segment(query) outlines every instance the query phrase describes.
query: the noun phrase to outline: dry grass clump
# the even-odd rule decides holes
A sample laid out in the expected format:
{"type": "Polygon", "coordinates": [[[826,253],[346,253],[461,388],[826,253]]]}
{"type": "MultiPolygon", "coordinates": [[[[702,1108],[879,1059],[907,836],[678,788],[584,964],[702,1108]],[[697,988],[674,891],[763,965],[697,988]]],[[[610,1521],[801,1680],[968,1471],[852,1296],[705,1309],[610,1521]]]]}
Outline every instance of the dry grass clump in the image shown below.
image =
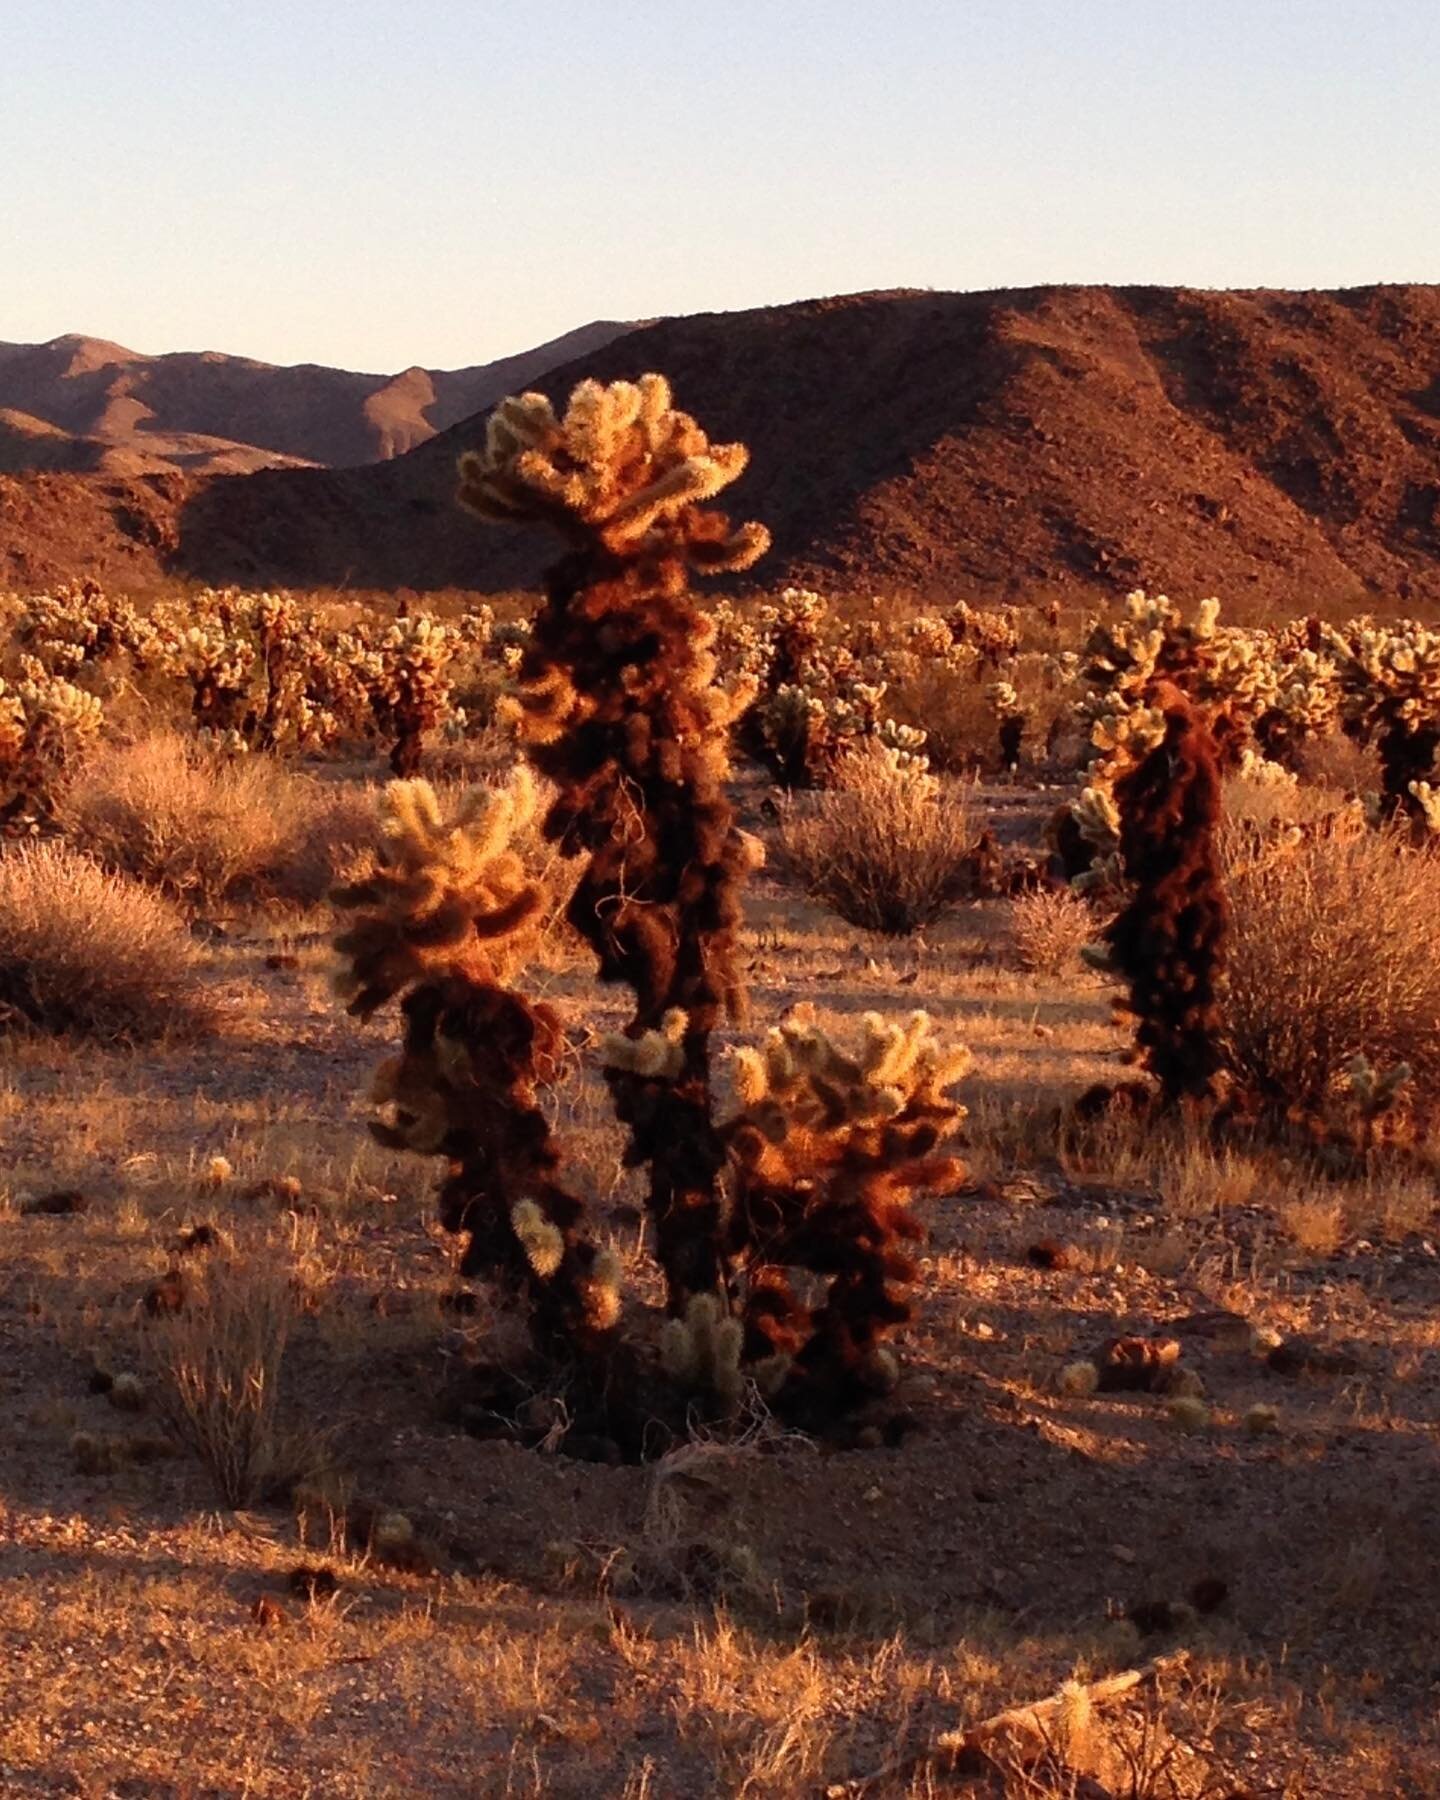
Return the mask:
{"type": "Polygon", "coordinates": [[[1361,1054],[1382,1073],[1404,1062],[1414,1070],[1414,1092],[1433,1091],[1440,1074],[1440,956],[1436,955],[1435,931],[1440,912],[1440,858],[1410,849],[1397,833],[1367,832],[1317,839],[1274,854],[1248,852],[1232,841],[1229,888],[1233,909],[1227,1018],[1231,1052],[1238,1076],[1262,1098],[1279,1107],[1318,1108],[1352,1059],[1361,1054]]]}
{"type": "Polygon", "coordinates": [[[1382,784],[1380,757],[1374,746],[1358,743],[1338,730],[1304,740],[1300,746],[1296,760],[1303,779],[1314,786],[1341,794],[1358,796],[1379,791],[1382,784]]]}
{"type": "Polygon", "coordinates": [[[47,1032],[128,1044],[194,1034],[213,1024],[213,1011],[196,983],[197,950],[184,921],[171,902],[127,876],[102,869],[95,861],[54,840],[15,846],[0,854],[0,1019],[47,1032]]]}
{"type": "Polygon", "coordinates": [[[995,762],[997,754],[997,724],[986,678],[960,672],[945,664],[924,664],[893,683],[885,702],[899,722],[926,730],[926,754],[935,770],[964,775],[995,762]]]}
{"type": "Polygon", "coordinates": [[[1278,828],[1311,825],[1337,812],[1347,804],[1345,795],[1337,790],[1303,781],[1235,774],[1224,783],[1223,814],[1229,828],[1245,827],[1254,835],[1267,836],[1278,828]]]}
{"type": "Polygon", "coordinates": [[[228,755],[177,734],[159,734],[123,747],[109,747],[70,785],[61,820],[73,841],[107,866],[151,883],[189,905],[208,906],[227,901],[273,899],[303,906],[319,902],[373,832],[373,796],[360,787],[327,783],[288,769],[268,757],[228,755]]]}
{"type": "Polygon", "coordinates": [[[1017,957],[1024,969],[1054,975],[1074,971],[1078,966],[1082,949],[1096,938],[1099,925],[1086,899],[1069,889],[1040,889],[1018,896],[1012,904],[1010,925],[1017,957]]]}
{"type": "Polygon", "coordinates": [[[284,1260],[268,1251],[214,1258],[187,1288],[185,1306],[147,1326],[145,1348],[156,1407],[176,1436],[202,1458],[221,1498],[230,1507],[246,1505],[276,1475],[300,1473],[278,1423],[280,1375],[297,1302],[293,1273],[284,1260]]]}
{"type": "Polygon", "coordinates": [[[808,893],[854,925],[892,935],[909,934],[933,920],[966,885],[976,832],[964,792],[957,784],[939,781],[910,766],[896,763],[879,747],[844,757],[834,789],[791,801],[782,824],[781,845],[786,864],[808,893]]]}

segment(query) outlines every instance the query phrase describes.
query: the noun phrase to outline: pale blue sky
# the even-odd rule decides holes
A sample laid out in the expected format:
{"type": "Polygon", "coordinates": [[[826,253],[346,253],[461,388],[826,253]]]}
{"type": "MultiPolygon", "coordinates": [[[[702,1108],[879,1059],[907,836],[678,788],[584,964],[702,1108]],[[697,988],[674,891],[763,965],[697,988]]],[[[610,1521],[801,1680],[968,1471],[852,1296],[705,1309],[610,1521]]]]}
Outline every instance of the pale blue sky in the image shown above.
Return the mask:
{"type": "Polygon", "coordinates": [[[0,340],[35,340],[79,330],[147,351],[205,348],[379,370],[488,361],[593,318],[725,309],[879,286],[969,288],[1070,281],[1296,286],[1440,280],[1440,0],[446,0],[0,0],[0,340]]]}

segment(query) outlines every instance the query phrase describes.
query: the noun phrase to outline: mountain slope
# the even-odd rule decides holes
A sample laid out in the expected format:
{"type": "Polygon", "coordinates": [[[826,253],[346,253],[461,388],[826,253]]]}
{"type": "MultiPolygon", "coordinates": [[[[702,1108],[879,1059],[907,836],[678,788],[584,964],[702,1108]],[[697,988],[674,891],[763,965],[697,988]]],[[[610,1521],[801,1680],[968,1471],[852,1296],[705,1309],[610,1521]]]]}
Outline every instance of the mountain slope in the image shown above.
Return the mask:
{"type": "Polygon", "coordinates": [[[15,412],[65,434],[73,447],[63,452],[53,437],[34,435],[35,461],[23,461],[24,433],[9,438],[1,454],[5,469],[62,467],[122,474],[189,469],[196,472],[229,473],[300,463],[346,466],[402,454],[546,369],[596,348],[629,327],[598,321],[515,357],[452,372],[414,368],[390,378],[304,364],[288,368],[210,352],[145,356],[100,339],[66,335],[41,345],[0,344],[0,414],[15,412]]]}
{"type": "MultiPolygon", "coordinates": [[[[1417,286],[1302,293],[1056,287],[980,294],[876,293],[740,313],[666,320],[622,336],[544,374],[535,384],[558,398],[583,374],[609,379],[661,368],[715,436],[744,438],[753,456],[732,504],[771,525],[776,545],[755,580],[806,580],[840,588],[999,600],[1055,591],[1116,592],[1141,582],[1183,596],[1220,592],[1233,609],[1440,601],[1440,289],[1417,286]]],[[[479,527],[452,506],[455,456],[484,435],[478,411],[396,460],[363,468],[286,470],[189,483],[174,504],[174,549],[156,563],[206,578],[290,583],[497,589],[530,584],[553,550],[542,534],[479,527]]],[[[128,537],[100,534],[74,547],[77,559],[134,565],[128,537]]],[[[0,553],[14,569],[26,546],[0,490],[0,553]]],[[[93,497],[64,503],[103,516],[93,497]]]]}

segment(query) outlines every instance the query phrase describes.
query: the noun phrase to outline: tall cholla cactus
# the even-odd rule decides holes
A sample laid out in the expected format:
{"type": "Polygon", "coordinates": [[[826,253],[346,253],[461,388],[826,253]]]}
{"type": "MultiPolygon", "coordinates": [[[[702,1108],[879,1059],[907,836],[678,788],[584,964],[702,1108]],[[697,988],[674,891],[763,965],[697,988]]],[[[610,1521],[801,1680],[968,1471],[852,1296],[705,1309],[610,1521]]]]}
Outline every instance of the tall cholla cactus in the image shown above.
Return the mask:
{"type": "Polygon", "coordinates": [[[561,418],[540,394],[504,401],[490,420],[486,450],[462,458],[460,499],[483,519],[547,521],[576,547],[552,569],[521,667],[518,717],[538,767],[557,785],[544,832],[565,854],[589,856],[567,916],[597,954],[602,979],[627,983],[637,998],[629,1035],[639,1038],[677,1010],[685,1019],[678,1077],[661,1083],[642,1071],[611,1064],[608,1076],[619,1116],[631,1131],[630,1162],[649,1165],[658,1250],[674,1308],[720,1281],[720,1176],[725,1152],[711,1117],[708,1049],[715,1026],[742,1008],[735,959],[739,884],[753,849],[734,824],[727,792],[729,726],[752,696],[717,687],[712,627],[687,597],[688,573],[746,569],[767,547],[769,534],[702,505],[742,473],[747,453],[742,445],[713,446],[695,421],[673,407],[665,379],[649,374],[636,383],[580,383],[561,418]]]}
{"type": "Polygon", "coordinates": [[[1225,1061],[1219,995],[1229,914],[1215,840],[1221,813],[1221,775],[1215,741],[1201,713],[1176,686],[1161,681],[1152,691],[1154,707],[1163,721],[1163,735],[1117,783],[1114,791],[1119,827],[1119,856],[1131,898],[1105,932],[1110,966],[1126,980],[1139,1043],[1165,1105],[1216,1100],[1225,1061]]]}
{"type": "Polygon", "coordinates": [[[364,1019],[402,995],[404,1049],[377,1071],[370,1094],[379,1112],[370,1130],[387,1147],[448,1158],[450,1171],[440,1190],[441,1217],[448,1229],[469,1235],[462,1269],[502,1275],[528,1294],[540,1342],[556,1347],[595,1346],[612,1331],[619,1318],[618,1269],[611,1253],[597,1251],[582,1235],[583,1204],[557,1181],[559,1157],[536,1093],[553,1080],[564,1044],[553,1009],[531,1002],[507,984],[531,947],[545,900],[511,843],[535,812],[535,791],[527,770],[519,770],[504,790],[480,790],[447,822],[428,783],[402,780],[386,789],[382,817],[383,845],[367,878],[335,892],[334,902],[351,916],[335,945],[344,962],[336,984],[351,1013],[364,1019]]]}

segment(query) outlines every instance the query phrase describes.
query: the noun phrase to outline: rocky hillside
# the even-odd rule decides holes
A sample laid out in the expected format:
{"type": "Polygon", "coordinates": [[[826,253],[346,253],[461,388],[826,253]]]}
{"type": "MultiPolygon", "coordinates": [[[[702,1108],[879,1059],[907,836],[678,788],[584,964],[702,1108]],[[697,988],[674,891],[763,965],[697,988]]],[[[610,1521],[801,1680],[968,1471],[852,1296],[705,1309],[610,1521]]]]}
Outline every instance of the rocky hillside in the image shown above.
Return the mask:
{"type": "MultiPolygon", "coordinates": [[[[807,579],[836,588],[999,599],[1163,586],[1178,597],[1220,592],[1236,610],[1440,602],[1440,288],[1415,286],[1298,293],[1056,287],[972,294],[885,293],[662,321],[589,350],[534,383],[557,397],[585,373],[610,378],[660,368],[714,435],[745,438],[753,460],[733,502],[772,525],[776,548],[754,573],[767,584],[807,579]]],[[[357,469],[285,469],[168,485],[55,476],[0,483],[0,571],[34,580],[62,567],[142,580],[163,569],[203,578],[311,584],[499,589],[532,583],[550,550],[542,537],[474,526],[450,504],[455,456],[484,431],[479,413],[391,461],[357,469]]]]}

